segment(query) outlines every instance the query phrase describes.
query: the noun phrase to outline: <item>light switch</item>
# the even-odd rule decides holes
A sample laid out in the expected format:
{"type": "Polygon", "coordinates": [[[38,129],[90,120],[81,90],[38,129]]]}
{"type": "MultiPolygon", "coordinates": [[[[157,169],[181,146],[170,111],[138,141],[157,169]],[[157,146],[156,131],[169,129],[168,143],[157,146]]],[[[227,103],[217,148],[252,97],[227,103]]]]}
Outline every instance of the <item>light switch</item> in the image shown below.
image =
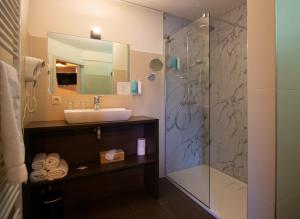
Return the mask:
{"type": "Polygon", "coordinates": [[[62,99],[61,96],[52,96],[51,103],[52,101],[52,105],[60,105],[62,103],[62,99]]]}

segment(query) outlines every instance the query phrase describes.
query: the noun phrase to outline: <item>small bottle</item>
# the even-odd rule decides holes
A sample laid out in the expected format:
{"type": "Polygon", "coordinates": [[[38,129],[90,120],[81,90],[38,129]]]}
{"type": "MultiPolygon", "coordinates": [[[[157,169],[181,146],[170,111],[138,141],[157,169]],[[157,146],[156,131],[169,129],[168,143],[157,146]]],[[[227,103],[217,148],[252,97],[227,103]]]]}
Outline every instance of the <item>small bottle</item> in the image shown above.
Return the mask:
{"type": "Polygon", "coordinates": [[[142,156],[146,154],[146,142],[145,138],[138,138],[137,143],[137,154],[138,156],[142,156]]]}
{"type": "Polygon", "coordinates": [[[131,89],[132,87],[131,92],[132,90],[132,95],[135,96],[137,95],[137,91],[138,89],[136,80],[132,80],[131,85],[131,89]]]}
{"type": "Polygon", "coordinates": [[[141,80],[138,80],[138,95],[142,95],[142,84],[141,80]]]}

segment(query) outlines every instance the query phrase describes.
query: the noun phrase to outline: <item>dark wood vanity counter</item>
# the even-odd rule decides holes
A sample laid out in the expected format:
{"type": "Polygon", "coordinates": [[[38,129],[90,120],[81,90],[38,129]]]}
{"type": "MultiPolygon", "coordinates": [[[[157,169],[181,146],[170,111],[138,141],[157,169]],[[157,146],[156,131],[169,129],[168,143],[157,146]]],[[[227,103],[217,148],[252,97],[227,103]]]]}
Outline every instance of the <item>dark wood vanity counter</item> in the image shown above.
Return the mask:
{"type": "Polygon", "coordinates": [[[85,128],[101,126],[122,125],[130,125],[139,124],[144,123],[142,124],[149,123],[158,122],[158,119],[150,118],[152,117],[140,116],[132,116],[129,120],[123,121],[112,121],[108,122],[92,123],[72,124],[67,123],[65,120],[53,121],[44,121],[32,122],[28,124],[25,128],[25,131],[36,131],[44,130],[71,129],[85,128]]]}
{"type": "Polygon", "coordinates": [[[43,213],[32,209],[41,209],[42,195],[47,189],[62,191],[64,195],[64,205],[66,208],[75,206],[83,202],[87,202],[126,192],[137,189],[144,188],[156,198],[158,198],[159,162],[158,150],[159,152],[158,137],[159,133],[158,126],[159,120],[153,118],[141,116],[135,116],[126,121],[103,122],[99,123],[73,124],[69,124],[64,121],[32,122],[24,130],[24,136],[26,148],[26,162],[29,172],[31,171],[31,163],[35,154],[40,153],[59,153],[62,158],[66,160],[69,166],[69,171],[67,177],[53,181],[47,181],[36,183],[29,182],[23,185],[24,195],[24,212],[25,218],[39,218],[43,213]],[[99,152],[114,149],[123,149],[125,153],[125,160],[118,162],[107,164],[100,164],[99,159],[99,152]],[[137,138],[146,138],[146,156],[137,156],[137,138]],[[99,127],[101,131],[101,138],[97,140],[97,135],[96,131],[99,127]],[[77,170],[82,166],[87,166],[86,170],[77,170]]]}

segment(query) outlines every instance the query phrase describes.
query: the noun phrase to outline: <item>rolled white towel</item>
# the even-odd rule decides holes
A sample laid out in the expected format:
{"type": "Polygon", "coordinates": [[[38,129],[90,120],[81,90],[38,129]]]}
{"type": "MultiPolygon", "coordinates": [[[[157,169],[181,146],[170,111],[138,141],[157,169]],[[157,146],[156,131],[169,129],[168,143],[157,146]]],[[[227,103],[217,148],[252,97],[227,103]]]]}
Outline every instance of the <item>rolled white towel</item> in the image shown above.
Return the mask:
{"type": "Polygon", "coordinates": [[[50,153],[52,154],[48,154],[46,158],[45,164],[45,168],[46,170],[50,170],[55,168],[59,166],[60,162],[60,155],[57,153],[50,153]]]}
{"type": "Polygon", "coordinates": [[[47,171],[43,169],[39,170],[35,170],[30,173],[30,181],[33,182],[38,182],[45,181],[47,178],[47,171]]]}
{"type": "Polygon", "coordinates": [[[45,164],[46,160],[46,156],[48,156],[44,153],[40,153],[35,155],[31,166],[33,170],[39,170],[44,169],[45,164]]]}
{"type": "Polygon", "coordinates": [[[67,162],[65,160],[61,159],[59,166],[48,171],[47,180],[52,181],[58,179],[60,179],[66,176],[68,172],[69,168],[67,162]]]}

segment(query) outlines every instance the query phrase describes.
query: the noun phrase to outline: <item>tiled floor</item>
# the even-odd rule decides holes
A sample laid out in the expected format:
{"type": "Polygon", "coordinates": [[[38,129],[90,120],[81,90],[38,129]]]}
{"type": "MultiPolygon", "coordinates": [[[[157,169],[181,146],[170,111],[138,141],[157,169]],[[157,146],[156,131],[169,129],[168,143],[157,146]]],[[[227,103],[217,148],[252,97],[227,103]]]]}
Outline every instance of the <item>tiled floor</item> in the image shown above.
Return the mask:
{"type": "Polygon", "coordinates": [[[153,199],[150,195],[143,191],[132,192],[126,195],[122,195],[122,197],[113,197],[104,201],[90,204],[73,209],[67,213],[65,218],[70,219],[143,219],[213,219],[213,217],[208,214],[166,179],[162,179],[160,182],[160,200],[153,199]]]}

